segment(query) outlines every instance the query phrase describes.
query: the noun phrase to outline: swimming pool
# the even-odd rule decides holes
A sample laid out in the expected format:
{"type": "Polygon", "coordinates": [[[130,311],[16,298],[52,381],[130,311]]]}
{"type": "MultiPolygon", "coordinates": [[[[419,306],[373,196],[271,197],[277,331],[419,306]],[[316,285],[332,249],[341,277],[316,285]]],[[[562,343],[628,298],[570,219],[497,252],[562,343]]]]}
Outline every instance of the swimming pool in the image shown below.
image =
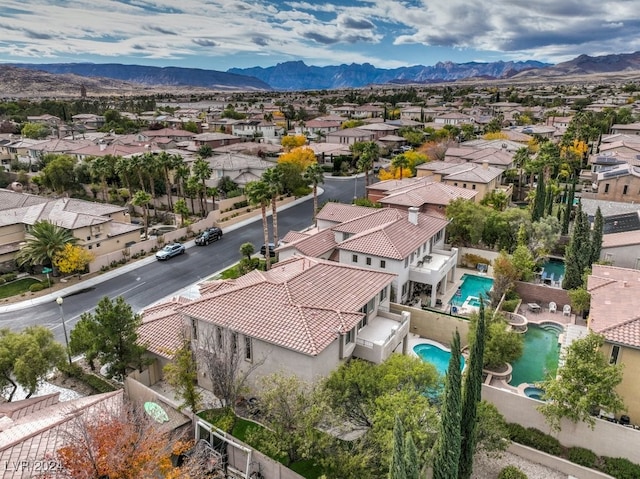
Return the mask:
{"type": "MultiPolygon", "coordinates": [[[[413,351],[424,361],[433,364],[440,375],[444,376],[448,368],[449,362],[451,356],[451,352],[433,343],[421,343],[414,346],[413,351]]],[[[464,357],[461,357],[461,370],[463,370],[465,362],[464,357]]]]}
{"type": "Polygon", "coordinates": [[[542,398],[544,394],[544,390],[534,386],[529,386],[524,389],[524,393],[527,397],[538,400],[542,400],[542,398]]]}
{"type": "Polygon", "coordinates": [[[542,266],[542,280],[545,280],[558,282],[562,281],[565,271],[565,266],[564,261],[558,259],[552,258],[548,258],[542,266]]]}
{"type": "Polygon", "coordinates": [[[524,346],[522,356],[512,364],[513,369],[510,384],[516,387],[521,384],[526,383],[532,384],[544,380],[549,376],[555,375],[557,369],[560,350],[560,346],[558,340],[559,335],[564,329],[562,326],[550,323],[538,325],[529,323],[528,329],[524,334],[524,346]]]}
{"type": "Polygon", "coordinates": [[[457,306],[462,306],[467,299],[470,306],[479,307],[480,303],[479,299],[481,295],[485,302],[488,298],[488,292],[492,289],[494,280],[488,277],[480,276],[469,274],[465,274],[461,277],[462,283],[453,297],[450,301],[450,304],[457,306]]]}

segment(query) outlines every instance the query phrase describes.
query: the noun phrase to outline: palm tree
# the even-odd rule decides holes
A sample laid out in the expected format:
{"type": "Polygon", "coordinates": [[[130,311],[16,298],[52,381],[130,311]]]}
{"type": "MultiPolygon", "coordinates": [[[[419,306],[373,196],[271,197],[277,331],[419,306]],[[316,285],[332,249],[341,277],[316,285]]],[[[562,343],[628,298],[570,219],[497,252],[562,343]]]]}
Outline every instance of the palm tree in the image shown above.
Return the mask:
{"type": "Polygon", "coordinates": [[[357,169],[365,173],[365,185],[369,186],[369,172],[373,167],[374,162],[380,157],[380,149],[377,143],[371,141],[361,143],[359,148],[357,148],[357,169]]]}
{"type": "Polygon", "coordinates": [[[307,183],[308,184],[312,185],[313,191],[313,220],[316,224],[316,216],[318,209],[318,201],[317,188],[319,184],[324,183],[324,171],[322,167],[317,163],[313,163],[306,168],[303,175],[304,178],[307,183]]]}
{"type": "Polygon", "coordinates": [[[142,156],[142,163],[143,172],[148,176],[150,188],[150,193],[152,197],[152,201],[155,207],[156,192],[155,185],[155,180],[162,168],[162,166],[156,154],[150,152],[146,153],[142,156]]]}
{"type": "Polygon", "coordinates": [[[249,242],[246,242],[241,245],[239,250],[242,256],[246,256],[247,261],[251,261],[251,257],[254,253],[255,252],[255,248],[253,244],[249,242]]]}
{"type": "Polygon", "coordinates": [[[172,177],[171,172],[176,170],[183,162],[181,155],[171,155],[163,151],[156,157],[162,169],[165,183],[165,188],[167,196],[169,209],[173,211],[172,184],[172,177]]]}
{"type": "Polygon", "coordinates": [[[404,154],[402,154],[395,156],[392,160],[391,164],[394,168],[399,169],[400,175],[399,179],[402,180],[403,176],[403,169],[407,168],[409,164],[409,160],[408,159],[404,154]]]}
{"type": "Polygon", "coordinates": [[[144,222],[145,228],[144,232],[145,236],[145,239],[147,239],[148,233],[148,209],[149,203],[153,200],[152,195],[148,193],[143,190],[138,190],[134,195],[131,201],[131,205],[143,207],[144,213],[144,222]]]}
{"type": "Polygon", "coordinates": [[[277,214],[277,197],[281,194],[283,189],[282,182],[282,171],[276,167],[274,168],[270,168],[264,171],[262,175],[262,181],[267,184],[271,197],[272,218],[274,245],[278,246],[279,240],[277,214]]]}
{"type": "Polygon", "coordinates": [[[266,269],[270,270],[270,255],[268,247],[269,243],[269,238],[268,225],[266,213],[266,208],[271,196],[269,186],[263,181],[253,181],[246,184],[245,189],[245,194],[250,202],[253,204],[259,204],[261,208],[263,227],[264,244],[266,249],[265,257],[266,259],[266,269]]]}
{"type": "Polygon", "coordinates": [[[138,178],[139,183],[141,191],[146,191],[144,180],[144,174],[146,169],[145,165],[145,161],[142,155],[134,155],[129,158],[130,165],[129,166],[129,171],[136,174],[138,178]]]}
{"type": "Polygon", "coordinates": [[[196,215],[195,211],[194,202],[195,197],[201,197],[200,193],[201,185],[198,180],[195,176],[188,176],[185,183],[183,187],[185,195],[190,199],[192,215],[196,215]]]}
{"type": "Polygon", "coordinates": [[[93,177],[99,179],[101,184],[103,199],[105,202],[109,202],[107,178],[109,178],[114,174],[115,159],[112,155],[107,155],[102,157],[94,157],[89,164],[90,171],[93,177]]]}
{"type": "Polygon", "coordinates": [[[185,189],[185,185],[186,181],[190,174],[190,169],[186,164],[182,163],[176,167],[174,180],[178,186],[179,191],[179,195],[186,199],[185,189]]]}
{"type": "Polygon", "coordinates": [[[30,265],[28,266],[39,265],[52,266],[55,255],[64,249],[66,244],[76,244],[78,239],[73,236],[71,231],[56,225],[48,221],[37,221],[29,229],[27,234],[26,245],[22,247],[16,256],[16,262],[19,266],[30,265]]]}
{"type": "Polygon", "coordinates": [[[201,196],[203,216],[206,216],[207,212],[206,201],[206,180],[210,179],[213,171],[208,161],[201,158],[199,158],[192,164],[192,171],[194,176],[202,183],[201,196]]]}
{"type": "Polygon", "coordinates": [[[131,178],[133,171],[133,165],[129,158],[117,157],[115,164],[115,173],[119,176],[121,183],[125,185],[128,190],[131,191],[131,178]]]}

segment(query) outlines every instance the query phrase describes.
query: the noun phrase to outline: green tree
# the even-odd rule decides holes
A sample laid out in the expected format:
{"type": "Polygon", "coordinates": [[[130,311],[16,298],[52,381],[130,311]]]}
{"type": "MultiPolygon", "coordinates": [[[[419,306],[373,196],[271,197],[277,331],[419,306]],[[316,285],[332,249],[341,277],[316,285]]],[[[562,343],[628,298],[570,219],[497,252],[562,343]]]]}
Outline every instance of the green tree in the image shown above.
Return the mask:
{"type": "MultiPolygon", "coordinates": [[[[262,219],[264,244],[266,248],[269,243],[269,237],[268,224],[266,212],[266,207],[271,198],[271,194],[268,185],[263,181],[254,181],[247,183],[245,189],[245,193],[249,201],[253,204],[259,204],[261,208],[262,219]]],[[[266,263],[266,269],[270,270],[270,255],[268,250],[265,255],[266,263]]]]}
{"type": "Polygon", "coordinates": [[[179,198],[175,203],[173,209],[174,213],[180,216],[181,220],[180,224],[181,228],[185,226],[185,219],[188,219],[189,215],[189,210],[186,202],[184,198],[179,198]]]}
{"type": "MultiPolygon", "coordinates": [[[[81,327],[80,331],[84,332],[88,330],[94,333],[89,350],[97,352],[96,357],[104,365],[108,366],[107,377],[114,377],[123,380],[126,375],[126,371],[129,366],[141,367],[143,363],[142,356],[146,348],[137,343],[138,337],[137,330],[141,323],[140,315],[134,314],[132,309],[120,295],[112,302],[106,295],[98,303],[93,314],[88,312],[82,314],[75,328],[71,331],[70,335],[72,342],[76,332],[76,328],[82,323],[90,323],[81,327]]],[[[84,345],[87,338],[83,338],[77,345],[84,345]]]]}
{"type": "Polygon", "coordinates": [[[21,135],[26,138],[35,139],[41,139],[46,138],[49,133],[47,126],[39,123],[26,123],[21,130],[21,135]]]}
{"type": "Polygon", "coordinates": [[[538,177],[534,201],[532,207],[532,221],[535,222],[537,221],[545,215],[546,207],[545,209],[546,193],[544,179],[544,175],[542,171],[538,171],[538,177]]]}
{"type": "Polygon", "coordinates": [[[316,216],[318,211],[318,192],[317,194],[318,185],[324,183],[324,172],[322,168],[318,163],[315,163],[310,165],[305,169],[304,174],[304,179],[308,184],[312,185],[313,193],[313,220],[314,224],[317,224],[316,220],[316,216]]]}
{"type": "Polygon", "coordinates": [[[601,252],[603,237],[603,229],[604,223],[603,216],[599,206],[596,211],[594,219],[593,228],[591,232],[591,253],[589,261],[589,266],[599,261],[601,252]]]}
{"type": "Polygon", "coordinates": [[[255,253],[255,248],[253,244],[249,242],[245,242],[247,243],[243,243],[240,247],[240,251],[241,255],[245,257],[249,261],[251,260],[251,256],[255,253]]]}
{"type": "Polygon", "coordinates": [[[94,339],[98,333],[96,330],[97,325],[93,322],[79,322],[75,326],[70,336],[69,343],[69,350],[72,355],[84,355],[85,360],[92,371],[96,371],[96,366],[95,362],[98,357],[99,352],[96,348],[98,346],[94,339]]]}
{"type": "Polygon", "coordinates": [[[357,170],[365,173],[365,185],[369,186],[369,173],[372,168],[374,163],[380,157],[380,149],[377,143],[373,141],[367,142],[357,142],[350,146],[350,149],[356,162],[357,170]]]}
{"type": "Polygon", "coordinates": [[[405,470],[407,479],[420,479],[421,470],[419,458],[415,443],[414,442],[411,433],[407,433],[405,438],[404,445],[405,452],[404,457],[405,470]]]}
{"type": "Polygon", "coordinates": [[[566,235],[568,234],[571,216],[571,212],[572,212],[575,193],[575,181],[573,181],[569,190],[566,203],[564,211],[562,218],[562,223],[561,234],[566,235]]]}
{"type": "Polygon", "coordinates": [[[165,184],[165,190],[168,202],[168,206],[170,210],[174,209],[173,201],[172,182],[173,174],[183,163],[183,158],[179,155],[171,155],[164,151],[157,155],[157,160],[162,171],[165,184]]]}
{"type": "Polygon", "coordinates": [[[42,184],[46,187],[54,191],[58,194],[62,194],[78,188],[80,186],[76,178],[75,169],[76,160],[70,156],[66,155],[55,155],[42,170],[40,177],[42,178],[42,184]]]}
{"type": "Polygon", "coordinates": [[[531,251],[526,245],[518,245],[516,248],[512,256],[512,261],[514,266],[519,273],[520,277],[518,279],[525,281],[529,281],[533,278],[533,274],[536,263],[531,251]]]}
{"type": "Polygon", "coordinates": [[[475,328],[475,336],[468,362],[462,395],[461,434],[460,457],[458,467],[458,479],[469,479],[473,470],[473,459],[476,447],[478,415],[477,411],[481,398],[481,392],[483,380],[483,372],[486,324],[485,323],[485,309],[484,302],[482,298],[475,328]]]}
{"type": "Polygon", "coordinates": [[[135,206],[142,207],[144,214],[144,231],[145,239],[148,238],[149,214],[149,204],[152,200],[152,195],[143,190],[138,190],[134,195],[130,203],[135,206]]]}
{"type": "Polygon", "coordinates": [[[613,414],[624,409],[624,403],[615,389],[622,380],[622,365],[610,364],[600,349],[604,346],[604,337],[600,335],[590,332],[587,336],[573,341],[567,349],[563,365],[558,370],[557,375],[542,382],[540,387],[545,391],[544,396],[545,403],[537,408],[544,415],[548,423],[553,430],[560,431],[561,419],[565,418],[575,423],[580,422],[586,422],[592,429],[595,425],[595,420],[592,413],[600,408],[613,414]]]}
{"type": "Polygon", "coordinates": [[[590,306],[591,296],[589,292],[583,287],[579,287],[568,291],[568,295],[570,299],[570,303],[572,307],[577,314],[581,314],[583,311],[588,310],[590,306]]]}
{"type": "Polygon", "coordinates": [[[400,176],[399,179],[402,180],[403,176],[403,169],[405,169],[409,166],[410,162],[406,155],[401,154],[394,157],[391,162],[391,166],[400,172],[400,176]]]}
{"type": "Polygon", "coordinates": [[[89,167],[92,176],[100,181],[102,191],[103,201],[107,202],[109,201],[108,188],[108,179],[112,177],[115,173],[116,158],[111,155],[105,155],[107,156],[95,157],[90,160],[89,167]]]}
{"type": "Polygon", "coordinates": [[[459,198],[449,203],[446,208],[446,216],[450,219],[450,223],[447,228],[447,233],[449,238],[449,242],[455,245],[476,245],[481,241],[486,220],[490,209],[471,201],[459,198]]]}
{"type": "Polygon", "coordinates": [[[188,407],[194,414],[199,410],[202,399],[202,394],[196,385],[197,381],[197,364],[191,347],[191,343],[188,339],[184,339],[180,348],[173,353],[172,361],[164,366],[163,370],[166,381],[173,387],[178,397],[182,399],[183,403],[180,408],[188,407]]]}
{"type": "Polygon", "coordinates": [[[390,464],[389,479],[407,479],[405,456],[405,435],[403,426],[400,419],[396,414],[393,432],[393,443],[392,454],[390,464]]]}
{"type": "MultiPolygon", "coordinates": [[[[514,361],[522,355],[523,347],[523,335],[517,333],[510,328],[505,318],[500,314],[492,314],[490,311],[485,313],[485,319],[486,327],[484,336],[485,342],[483,356],[483,368],[495,368],[514,361]]],[[[474,347],[476,332],[479,316],[477,313],[470,316],[470,339],[471,347],[474,347]]]]}
{"type": "Polygon", "coordinates": [[[460,368],[461,364],[460,339],[457,329],[453,336],[450,359],[445,382],[444,401],[441,413],[440,433],[434,447],[433,474],[433,479],[457,479],[461,449],[461,375],[460,368]]]}
{"type": "Polygon", "coordinates": [[[66,356],[64,348],[55,340],[53,334],[49,329],[42,326],[31,326],[19,333],[6,329],[0,329],[0,389],[6,400],[11,403],[19,385],[26,390],[28,399],[35,392],[38,386],[54,368],[64,363],[66,356]]]}
{"type": "Polygon", "coordinates": [[[587,216],[582,210],[581,203],[579,203],[574,222],[572,234],[568,245],[565,250],[565,273],[562,286],[565,289],[575,289],[583,286],[583,276],[586,269],[592,267],[590,262],[592,251],[590,237],[590,228],[587,216]]]}
{"type": "Polygon", "coordinates": [[[285,456],[287,465],[309,456],[308,451],[317,446],[316,442],[322,440],[321,433],[317,428],[320,424],[324,414],[322,403],[315,401],[315,395],[311,386],[303,382],[295,376],[285,376],[277,373],[263,378],[260,398],[261,404],[261,420],[266,427],[253,435],[252,440],[256,440],[260,445],[260,450],[270,455],[285,456]]]}
{"type": "Polygon", "coordinates": [[[63,250],[67,244],[75,245],[78,239],[74,237],[71,231],[44,220],[35,222],[28,230],[26,237],[26,243],[16,255],[16,263],[20,266],[26,266],[43,265],[52,267],[55,256],[63,250]]]}

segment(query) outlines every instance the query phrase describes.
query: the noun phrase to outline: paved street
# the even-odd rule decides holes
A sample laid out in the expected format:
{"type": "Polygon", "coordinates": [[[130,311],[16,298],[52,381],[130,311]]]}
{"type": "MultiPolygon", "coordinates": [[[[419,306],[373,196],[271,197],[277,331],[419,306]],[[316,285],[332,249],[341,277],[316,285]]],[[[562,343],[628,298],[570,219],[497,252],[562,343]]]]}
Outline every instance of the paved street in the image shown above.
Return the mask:
{"type": "MultiPolygon", "coordinates": [[[[90,287],[88,290],[69,295],[64,298],[63,311],[67,325],[67,330],[71,330],[83,312],[92,310],[100,299],[105,296],[112,298],[121,296],[137,311],[202,279],[206,278],[238,261],[240,244],[251,241],[258,249],[263,242],[262,223],[258,214],[255,221],[225,234],[222,240],[203,247],[192,247],[187,250],[187,254],[173,258],[165,262],[154,261],[90,287]]],[[[59,341],[64,341],[58,305],[53,300],[47,303],[31,306],[25,305],[16,311],[0,313],[0,326],[18,330],[31,325],[40,324],[51,328],[59,341]]],[[[319,202],[333,200],[350,203],[353,198],[355,188],[359,197],[364,195],[364,178],[339,179],[327,177],[323,186],[324,192],[319,198],[319,202]]],[[[312,216],[312,198],[278,213],[279,233],[282,238],[289,230],[300,230],[310,225],[312,216]]]]}

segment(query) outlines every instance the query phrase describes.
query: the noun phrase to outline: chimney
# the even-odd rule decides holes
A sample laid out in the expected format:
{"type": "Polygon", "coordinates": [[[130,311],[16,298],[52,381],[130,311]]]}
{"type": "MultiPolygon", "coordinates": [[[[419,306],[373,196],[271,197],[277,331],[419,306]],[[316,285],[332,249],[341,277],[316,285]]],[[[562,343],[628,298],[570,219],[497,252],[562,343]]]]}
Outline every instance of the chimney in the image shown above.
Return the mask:
{"type": "Polygon", "coordinates": [[[482,168],[486,170],[487,168],[488,170],[489,165],[488,161],[484,160],[482,163],[482,168]]]}
{"type": "Polygon", "coordinates": [[[104,143],[99,143],[99,147],[100,151],[104,151],[106,148],[108,146],[104,143]]]}
{"type": "Polygon", "coordinates": [[[410,207],[408,210],[409,216],[408,214],[408,218],[409,222],[415,225],[418,225],[418,215],[419,209],[416,207],[410,207]]]}

